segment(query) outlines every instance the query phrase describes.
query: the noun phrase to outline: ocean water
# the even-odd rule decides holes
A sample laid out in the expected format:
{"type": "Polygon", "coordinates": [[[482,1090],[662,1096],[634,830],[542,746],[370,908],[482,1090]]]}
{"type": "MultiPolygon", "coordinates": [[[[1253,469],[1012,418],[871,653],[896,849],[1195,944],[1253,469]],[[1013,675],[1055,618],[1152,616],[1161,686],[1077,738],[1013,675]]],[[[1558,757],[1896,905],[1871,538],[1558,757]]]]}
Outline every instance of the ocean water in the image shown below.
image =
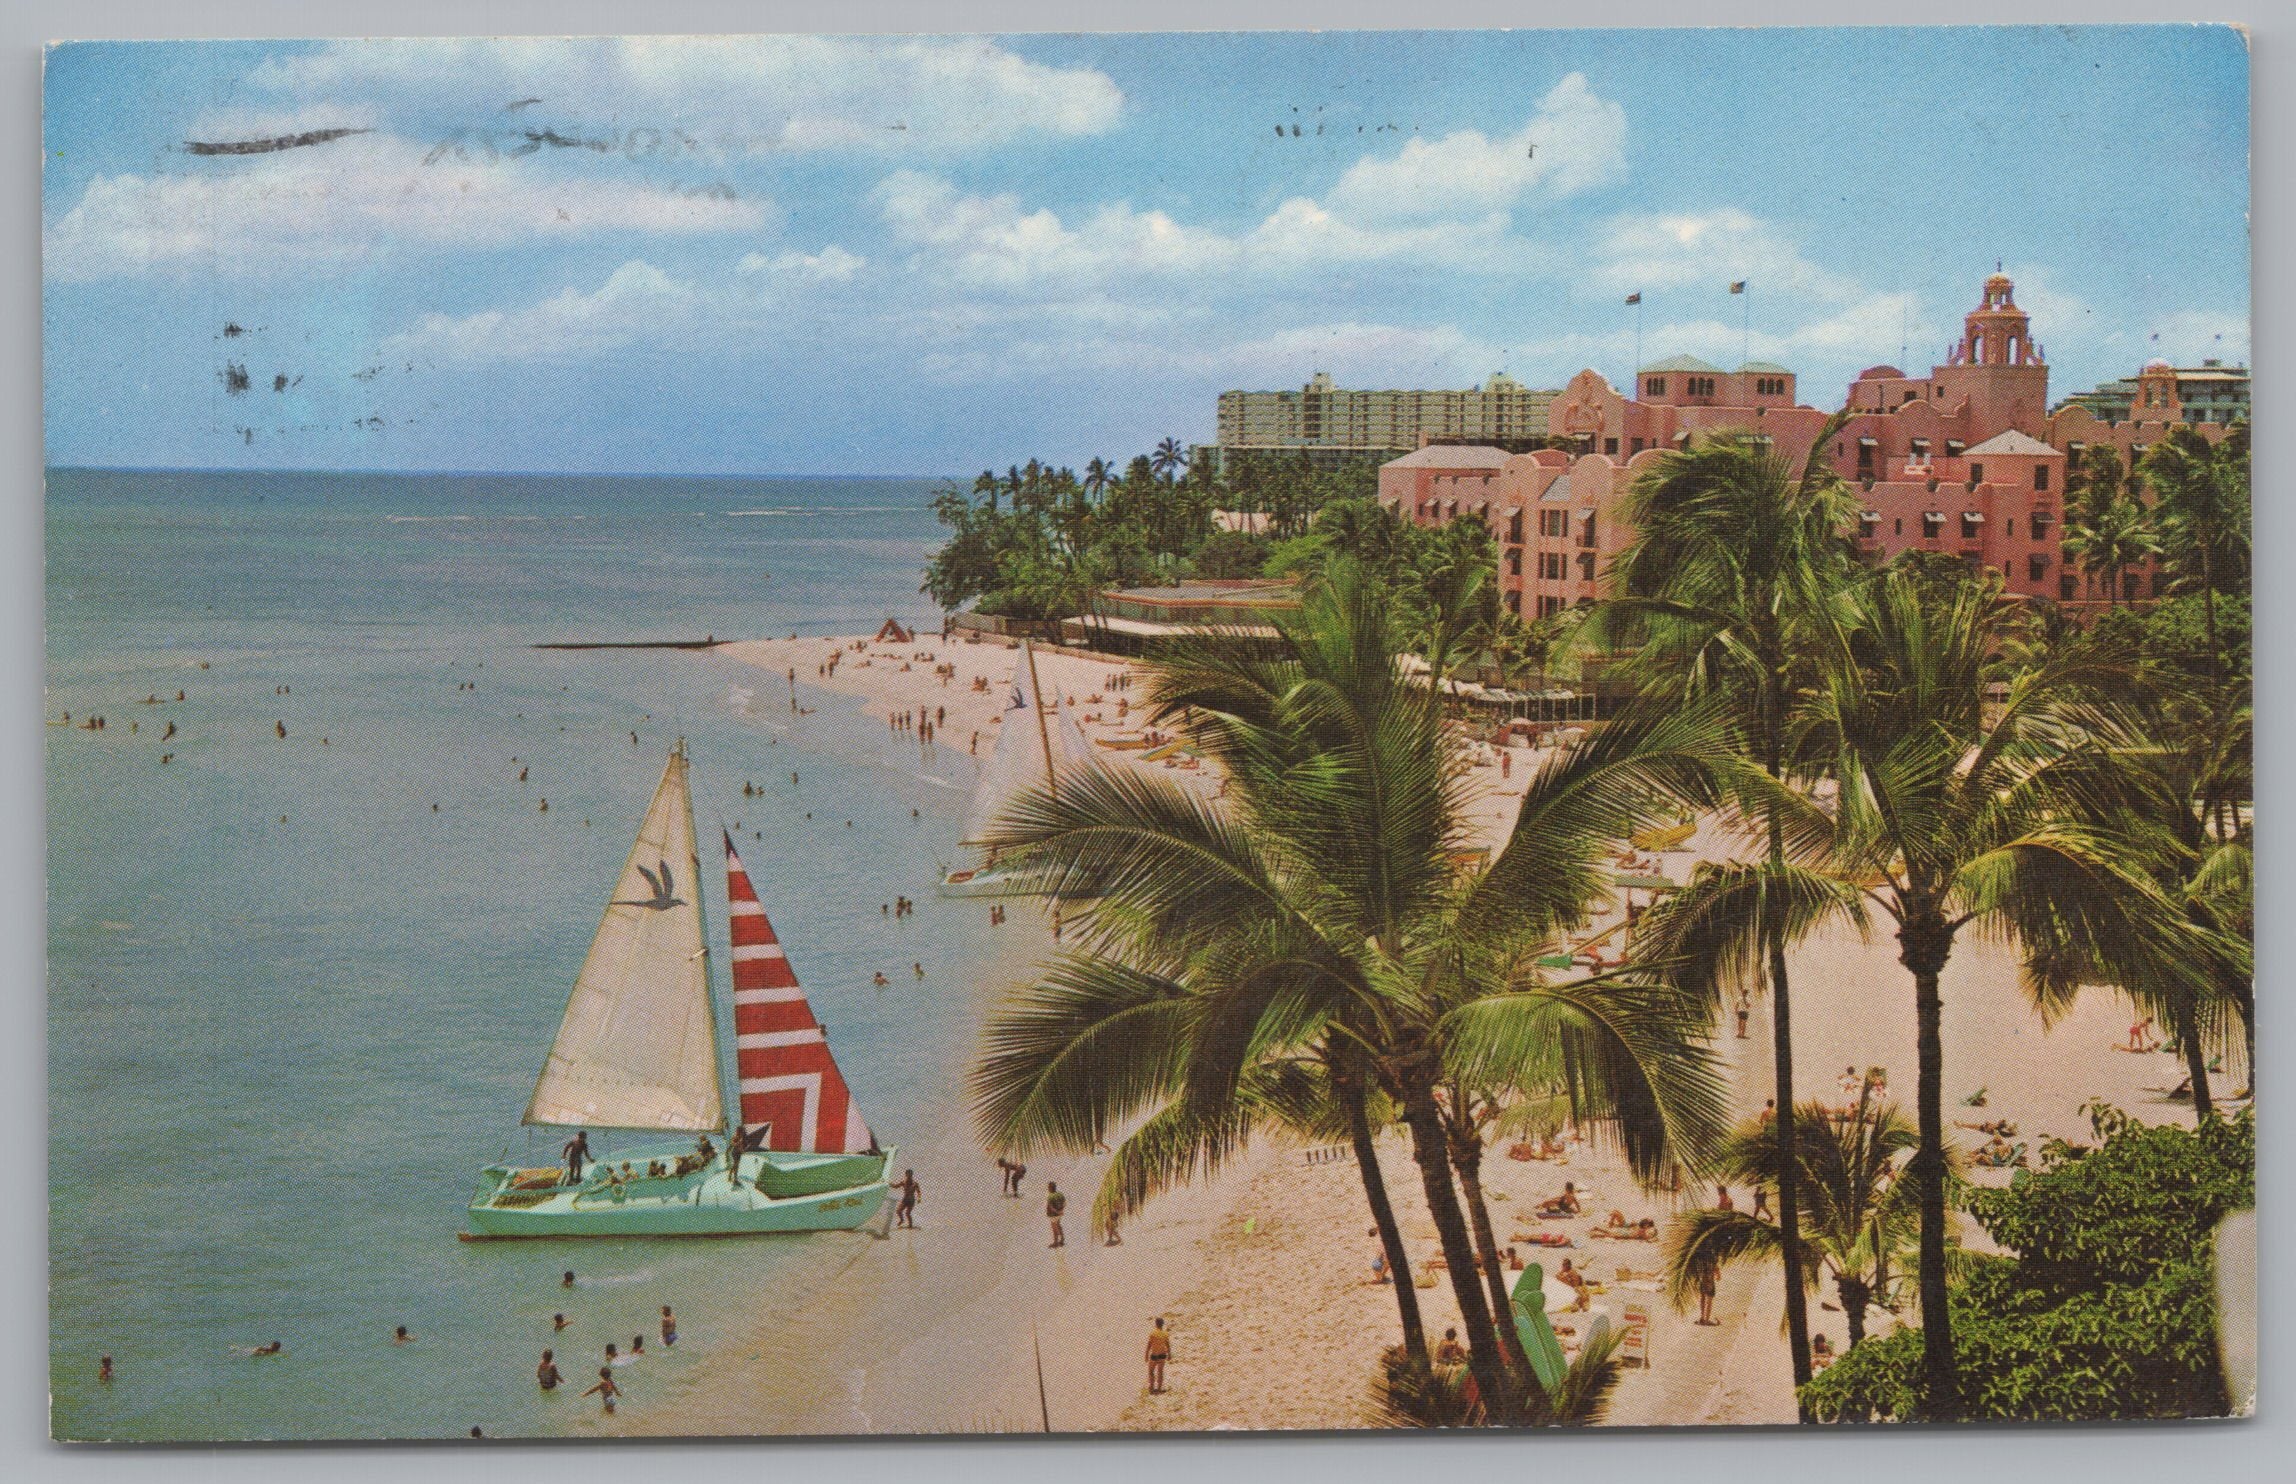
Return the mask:
{"type": "MultiPolygon", "coordinates": [[[[735,1353],[763,1379],[748,1426],[770,1431],[829,1413],[879,1342],[851,1332],[883,1316],[851,1295],[882,1288],[897,1245],[861,1233],[702,1243],[459,1243],[460,1216],[481,1164],[528,1143],[516,1123],[602,904],[673,739],[692,747],[699,828],[730,825],[871,1124],[931,1181],[983,1162],[967,1138],[960,1085],[999,949],[980,907],[935,898],[936,861],[951,858],[973,760],[928,752],[830,696],[797,717],[786,681],[703,653],[536,650],[537,642],[870,631],[890,613],[931,621],[916,582],[935,535],[927,482],[55,472],[47,498],[48,717],[48,737],[51,1380],[57,1436],[138,1440],[574,1434],[602,1425],[572,1394],[594,1378],[603,1344],[653,1334],[660,1304],[678,1309],[679,1351],[620,1372],[635,1410],[665,1405],[735,1353]],[[575,1387],[544,1399],[530,1378],[546,1343],[575,1387]],[[896,892],[919,903],[906,923],[879,915],[896,892]],[[120,1380],[94,1379],[107,1352],[120,1380]]],[[[723,880],[703,851],[710,923],[723,932],[723,880]]]]}

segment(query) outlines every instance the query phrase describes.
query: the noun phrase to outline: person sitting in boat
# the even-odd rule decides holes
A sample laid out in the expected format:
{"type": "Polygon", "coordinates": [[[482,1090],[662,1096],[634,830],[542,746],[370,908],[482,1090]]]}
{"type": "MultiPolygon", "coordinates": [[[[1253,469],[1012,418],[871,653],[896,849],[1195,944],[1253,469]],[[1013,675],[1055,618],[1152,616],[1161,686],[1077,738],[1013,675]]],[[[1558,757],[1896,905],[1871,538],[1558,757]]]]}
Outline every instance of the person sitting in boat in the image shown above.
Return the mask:
{"type": "Polygon", "coordinates": [[[583,1171],[591,1156],[586,1130],[580,1130],[561,1148],[567,1171],[567,1184],[578,1185],[582,1182],[583,1171]]]}

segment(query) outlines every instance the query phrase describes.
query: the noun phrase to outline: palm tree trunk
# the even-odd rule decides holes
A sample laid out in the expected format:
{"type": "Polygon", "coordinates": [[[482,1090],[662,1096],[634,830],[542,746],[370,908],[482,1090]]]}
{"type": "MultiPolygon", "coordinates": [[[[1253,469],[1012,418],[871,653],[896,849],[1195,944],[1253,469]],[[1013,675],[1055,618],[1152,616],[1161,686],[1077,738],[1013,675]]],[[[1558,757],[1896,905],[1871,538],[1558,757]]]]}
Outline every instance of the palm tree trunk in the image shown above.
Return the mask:
{"type": "Polygon", "coordinates": [[[1508,1365],[1522,1384],[1531,1377],[1530,1365],[1512,1321],[1512,1302],[1507,1290],[1506,1267],[1501,1263],[1480,1180],[1483,1147],[1477,1133],[1469,1128],[1452,1143],[1451,1154],[1475,1243],[1481,1271],[1490,1297],[1496,1336],[1508,1365]]]}
{"type": "Polygon", "coordinates": [[[1359,1174],[1388,1265],[1407,1356],[1422,1375],[1429,1369],[1429,1356],[1424,1327],[1406,1248],[1384,1182],[1361,1085],[1342,1080],[1341,1093],[1346,1106],[1359,1174]]]}
{"type": "Polygon", "coordinates": [[[1432,1079],[1406,1079],[1402,1087],[1405,1119],[1413,1134],[1415,1160],[1419,1166],[1430,1213],[1436,1226],[1469,1345],[1469,1363],[1487,1415],[1496,1423],[1511,1424],[1517,1420],[1520,1405],[1508,1389],[1510,1381],[1483,1286],[1476,1278],[1474,1248],[1456,1198],[1441,1112],[1434,1099],[1432,1079]]]}
{"type": "Polygon", "coordinates": [[[1845,1351],[1852,1350],[1865,1338],[1865,1317],[1869,1302],[1869,1291],[1863,1283],[1847,1277],[1840,1277],[1836,1280],[1846,1324],[1847,1336],[1845,1351]]]}
{"type": "MultiPolygon", "coordinates": [[[[1797,1391],[1811,1379],[1807,1298],[1798,1276],[1802,1272],[1798,1158],[1790,993],[1783,931],[1772,925],[1764,930],[1768,941],[1768,973],[1773,1021],[1774,1104],[1779,1150],[1777,1189],[1781,1257],[1787,1277],[1785,1304],[1792,1372],[1797,1391]]],[[[1783,765],[1783,742],[1780,725],[1785,699],[1781,693],[1785,668],[1782,662],[1772,666],[1772,690],[1765,719],[1765,769],[1772,778],[1780,777],[1783,765]]],[[[1782,822],[1773,808],[1768,819],[1769,862],[1776,867],[1786,860],[1782,822]]],[[[1801,1422],[1812,1421],[1807,1408],[1797,1403],[1801,1422]]]]}
{"type": "Polygon", "coordinates": [[[2187,1067],[2196,1119],[2206,1119],[2213,1116],[2213,1106],[2208,1077],[2206,1052],[2201,1045],[2198,1030],[2198,1019],[2190,1000],[2180,995],[2172,1013],[2172,1026],[2187,1067]]]}
{"type": "Polygon", "coordinates": [[[1934,1422],[1958,1421],[1959,1405],[1956,1359],[1950,1325],[1946,1257],[1945,1163],[1942,1106],[1942,1070],[1940,974],[1951,949],[1952,929],[1932,905],[1909,915],[1900,929],[1901,961],[1914,974],[1917,1018],[1917,1098],[1918,1150],[1911,1166],[1919,1215],[1918,1280],[1923,1356],[1922,1420],[1934,1422]]]}

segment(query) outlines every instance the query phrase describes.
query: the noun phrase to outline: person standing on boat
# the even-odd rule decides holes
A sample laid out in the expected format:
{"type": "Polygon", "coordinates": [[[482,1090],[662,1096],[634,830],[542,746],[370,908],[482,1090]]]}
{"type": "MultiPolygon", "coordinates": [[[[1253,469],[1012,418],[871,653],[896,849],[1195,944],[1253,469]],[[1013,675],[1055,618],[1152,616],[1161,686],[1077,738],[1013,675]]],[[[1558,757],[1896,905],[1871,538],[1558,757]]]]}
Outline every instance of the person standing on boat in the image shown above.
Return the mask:
{"type": "Polygon", "coordinates": [[[579,1130],[563,1147],[562,1152],[567,1170],[567,1184],[577,1185],[581,1183],[584,1168],[591,1158],[586,1130],[579,1130]]]}

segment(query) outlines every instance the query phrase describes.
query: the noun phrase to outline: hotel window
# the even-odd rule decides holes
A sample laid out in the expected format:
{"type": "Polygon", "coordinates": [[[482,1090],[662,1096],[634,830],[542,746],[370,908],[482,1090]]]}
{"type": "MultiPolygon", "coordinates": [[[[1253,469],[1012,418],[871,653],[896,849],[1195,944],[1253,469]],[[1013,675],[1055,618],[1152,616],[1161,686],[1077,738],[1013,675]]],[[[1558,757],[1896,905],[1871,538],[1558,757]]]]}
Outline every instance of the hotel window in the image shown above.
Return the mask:
{"type": "Polygon", "coordinates": [[[1579,575],[1582,580],[1591,581],[1595,578],[1595,567],[1596,559],[1594,554],[1590,552],[1582,552],[1578,558],[1579,575]]]}
{"type": "Polygon", "coordinates": [[[2031,515],[2029,523],[2031,539],[2038,542],[2046,539],[2053,522],[2053,512],[2045,510],[2036,510],[2031,515]]]}
{"type": "Polygon", "coordinates": [[[1520,591],[1509,591],[1506,596],[1508,609],[1519,618],[1521,616],[1522,598],[1520,591]]]}
{"type": "Polygon", "coordinates": [[[2015,517],[2011,516],[2005,520],[2005,535],[2009,537],[2013,538],[2015,534],[2015,517]]]}
{"type": "Polygon", "coordinates": [[[1650,377],[1645,380],[1644,388],[1646,396],[1655,397],[1666,395],[1666,380],[1662,377],[1650,377]]]}
{"type": "Polygon", "coordinates": [[[1903,532],[1903,521],[1902,517],[1894,518],[1894,529],[1893,533],[1898,536],[1902,536],[1903,532]]]}
{"type": "Polygon", "coordinates": [[[1540,533],[1542,537],[1559,538],[1568,536],[1568,511],[1550,509],[1540,511],[1540,533]]]}
{"type": "Polygon", "coordinates": [[[1693,376],[1686,379],[1686,394],[1692,396],[1712,396],[1715,392],[1715,380],[1711,377],[1693,376]]]}
{"type": "Polygon", "coordinates": [[[1985,518],[1982,512],[1964,511],[1960,518],[1960,534],[1963,540],[1976,540],[1981,536],[1983,523],[1985,518]]]}
{"type": "Polygon", "coordinates": [[[1934,539],[1941,535],[1945,519],[1943,512],[1929,511],[1922,516],[1924,537],[1934,539]]]}
{"type": "Polygon", "coordinates": [[[1543,580],[1556,580],[1562,578],[1566,571],[1566,558],[1562,553],[1552,552],[1540,552],[1538,577],[1543,580]]]}
{"type": "Polygon", "coordinates": [[[1597,542],[1596,515],[1590,511],[1584,513],[1577,543],[1582,547],[1590,548],[1595,546],[1597,542]]]}
{"type": "Polygon", "coordinates": [[[1980,463],[1972,463],[1969,468],[1969,482],[1973,486],[1984,482],[1984,466],[1980,463]]]}
{"type": "Polygon", "coordinates": [[[1606,455],[1617,455],[1619,445],[1617,437],[1607,437],[1604,441],[1604,446],[1603,450],[1606,455]]]}
{"type": "Polygon", "coordinates": [[[1519,549],[1508,551],[1507,558],[1509,575],[1518,578],[1522,575],[1522,553],[1519,549]]]}
{"type": "Polygon", "coordinates": [[[2043,554],[2033,554],[2028,556],[2028,580],[2038,583],[2046,577],[2049,558],[2043,554]]]}
{"type": "Polygon", "coordinates": [[[1511,514],[1508,527],[1507,542],[1519,545],[1524,539],[1523,512],[1518,509],[1511,514]]]}
{"type": "Polygon", "coordinates": [[[1946,456],[1950,458],[1959,458],[1965,453],[1965,444],[1962,440],[1954,439],[1948,439],[1945,446],[1946,456]]]}
{"type": "Polygon", "coordinates": [[[2049,471],[2047,465],[2036,465],[2033,471],[2033,489],[2037,491],[2045,491],[2049,489],[2049,471]]]}
{"type": "Polygon", "coordinates": [[[1931,444],[1929,439],[1924,438],[1911,439],[1911,457],[1917,461],[1925,461],[1929,458],[1931,444]]]}
{"type": "Polygon", "coordinates": [[[2061,574],[2059,581],[2059,595],[2061,601],[2072,601],[2078,597],[2078,587],[2077,580],[2072,574],[2061,574]]]}
{"type": "Polygon", "coordinates": [[[1876,453],[1876,440],[1869,438],[1860,438],[1858,442],[1857,468],[1859,477],[1869,479],[1873,476],[1876,453]]]}
{"type": "Polygon", "coordinates": [[[1538,601],[1538,615],[1542,618],[1554,615],[1560,611],[1563,605],[1559,597],[1548,595],[1542,595],[1538,601]]]}
{"type": "Polygon", "coordinates": [[[1631,438],[1630,449],[1630,455],[1640,453],[1645,448],[1645,440],[1639,437],[1631,438]]]}

